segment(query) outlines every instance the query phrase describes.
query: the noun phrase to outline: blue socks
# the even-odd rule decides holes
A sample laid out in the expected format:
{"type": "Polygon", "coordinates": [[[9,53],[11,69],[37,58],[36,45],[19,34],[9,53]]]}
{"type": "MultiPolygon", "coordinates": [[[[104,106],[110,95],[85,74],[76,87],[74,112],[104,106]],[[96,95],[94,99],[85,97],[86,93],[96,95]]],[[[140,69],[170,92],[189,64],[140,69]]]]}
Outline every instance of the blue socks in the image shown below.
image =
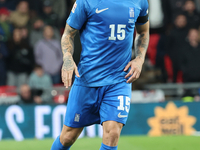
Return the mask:
{"type": "Polygon", "coordinates": [[[117,146],[113,147],[105,145],[102,143],[101,146],[100,150],[117,150],[117,146]]]}
{"type": "MultiPolygon", "coordinates": [[[[60,141],[60,136],[58,136],[52,145],[51,150],[70,150],[70,147],[72,146],[67,147],[63,146],[60,141]]],[[[100,150],[117,150],[117,146],[113,147],[105,145],[102,143],[101,146],[100,150]]]]}
{"type": "Polygon", "coordinates": [[[70,150],[70,147],[72,146],[67,147],[63,146],[60,141],[60,136],[58,136],[52,145],[51,150],[70,150]]]}

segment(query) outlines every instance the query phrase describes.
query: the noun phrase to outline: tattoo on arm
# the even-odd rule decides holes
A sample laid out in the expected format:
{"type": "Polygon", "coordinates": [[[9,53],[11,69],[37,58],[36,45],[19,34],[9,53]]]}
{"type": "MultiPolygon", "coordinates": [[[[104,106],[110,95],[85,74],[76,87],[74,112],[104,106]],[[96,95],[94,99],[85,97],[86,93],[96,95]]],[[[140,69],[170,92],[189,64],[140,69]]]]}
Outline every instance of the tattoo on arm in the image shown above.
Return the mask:
{"type": "Polygon", "coordinates": [[[62,50],[64,55],[66,52],[72,53],[70,54],[72,55],[74,51],[74,38],[78,30],[74,29],[67,24],[65,28],[65,30],[62,37],[61,42],[62,50]]]}
{"type": "Polygon", "coordinates": [[[137,36],[139,37],[137,37],[135,43],[136,41],[135,45],[135,49],[136,57],[138,56],[140,58],[144,58],[144,56],[146,53],[148,47],[149,39],[149,35],[144,33],[141,34],[137,36]]]}
{"type": "Polygon", "coordinates": [[[63,61],[64,62],[62,68],[63,70],[68,71],[75,69],[74,68],[74,62],[72,56],[73,55],[66,55],[63,61]]]}
{"type": "Polygon", "coordinates": [[[63,58],[63,63],[62,70],[67,71],[73,71],[75,66],[75,64],[72,56],[74,51],[74,38],[76,34],[79,31],[75,29],[74,29],[67,24],[61,40],[61,45],[64,57],[63,58]]]}

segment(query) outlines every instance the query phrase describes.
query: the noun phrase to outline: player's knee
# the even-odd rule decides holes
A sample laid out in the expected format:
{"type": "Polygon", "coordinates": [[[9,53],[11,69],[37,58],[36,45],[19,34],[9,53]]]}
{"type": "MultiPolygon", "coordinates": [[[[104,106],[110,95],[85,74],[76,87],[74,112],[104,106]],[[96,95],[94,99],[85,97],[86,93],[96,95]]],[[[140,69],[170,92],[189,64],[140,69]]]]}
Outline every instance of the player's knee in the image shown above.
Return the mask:
{"type": "Polygon", "coordinates": [[[76,138],[72,136],[68,135],[63,135],[61,136],[60,137],[60,141],[62,144],[62,145],[66,146],[70,146],[75,142],[76,138]]]}
{"type": "Polygon", "coordinates": [[[116,123],[118,124],[115,123],[115,122],[111,122],[107,124],[105,124],[104,133],[107,137],[114,138],[119,138],[121,131],[123,125],[121,124],[116,123]]]}
{"type": "Polygon", "coordinates": [[[110,130],[106,130],[108,131],[104,132],[104,136],[109,142],[110,143],[114,143],[118,141],[120,135],[120,131],[119,131],[116,129],[112,129],[110,130]]]}
{"type": "Polygon", "coordinates": [[[114,139],[118,139],[120,135],[120,132],[118,130],[114,129],[112,130],[111,130],[109,134],[110,138],[114,139]]]}

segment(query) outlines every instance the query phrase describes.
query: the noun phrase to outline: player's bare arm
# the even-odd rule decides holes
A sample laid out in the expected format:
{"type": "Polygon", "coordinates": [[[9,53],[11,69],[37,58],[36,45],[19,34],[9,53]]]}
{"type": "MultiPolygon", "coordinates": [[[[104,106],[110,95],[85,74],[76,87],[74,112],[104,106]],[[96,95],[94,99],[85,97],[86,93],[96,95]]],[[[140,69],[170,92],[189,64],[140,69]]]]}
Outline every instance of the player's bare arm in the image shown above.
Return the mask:
{"type": "Polygon", "coordinates": [[[136,25],[136,31],[135,46],[135,50],[136,58],[128,63],[129,64],[125,67],[124,71],[127,71],[130,66],[131,68],[129,72],[125,77],[126,78],[130,77],[127,81],[127,83],[131,83],[138,79],[140,75],[142,68],[143,63],[144,63],[146,52],[148,47],[149,39],[149,21],[143,25],[136,25]]]}
{"type": "Polygon", "coordinates": [[[75,29],[71,27],[67,24],[66,25],[65,30],[62,36],[61,43],[63,55],[63,59],[62,74],[62,80],[64,84],[64,85],[67,89],[72,83],[72,79],[73,71],[75,71],[76,76],[80,77],[79,76],[79,75],[76,64],[75,63],[72,56],[73,56],[74,48],[74,38],[78,30],[75,29]]]}

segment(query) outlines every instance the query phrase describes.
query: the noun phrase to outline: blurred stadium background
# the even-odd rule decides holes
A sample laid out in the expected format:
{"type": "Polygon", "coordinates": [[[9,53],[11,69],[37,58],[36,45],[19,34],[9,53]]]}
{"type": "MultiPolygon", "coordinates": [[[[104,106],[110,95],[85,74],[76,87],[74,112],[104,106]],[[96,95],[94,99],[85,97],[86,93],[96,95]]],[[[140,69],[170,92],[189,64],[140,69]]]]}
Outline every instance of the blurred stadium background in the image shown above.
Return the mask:
{"type": "MultiPolygon", "coordinates": [[[[75,1],[72,0],[0,0],[0,150],[50,149],[53,139],[60,133],[62,126],[65,113],[68,96],[70,89],[65,89],[62,84],[60,77],[60,71],[62,63],[62,54],[60,44],[60,40],[65,26],[65,22],[75,1]]],[[[122,131],[122,137],[119,143],[119,150],[200,150],[200,32],[200,0],[149,0],[150,34],[150,41],[146,59],[140,79],[132,84],[132,90],[131,108],[127,124],[122,131]]],[[[100,147],[102,132],[102,127],[98,125],[94,125],[84,129],[77,142],[72,148],[73,150],[97,149],[100,147]]],[[[80,58],[81,46],[79,39],[79,34],[75,38],[75,45],[74,60],[78,64],[80,58]]]]}

